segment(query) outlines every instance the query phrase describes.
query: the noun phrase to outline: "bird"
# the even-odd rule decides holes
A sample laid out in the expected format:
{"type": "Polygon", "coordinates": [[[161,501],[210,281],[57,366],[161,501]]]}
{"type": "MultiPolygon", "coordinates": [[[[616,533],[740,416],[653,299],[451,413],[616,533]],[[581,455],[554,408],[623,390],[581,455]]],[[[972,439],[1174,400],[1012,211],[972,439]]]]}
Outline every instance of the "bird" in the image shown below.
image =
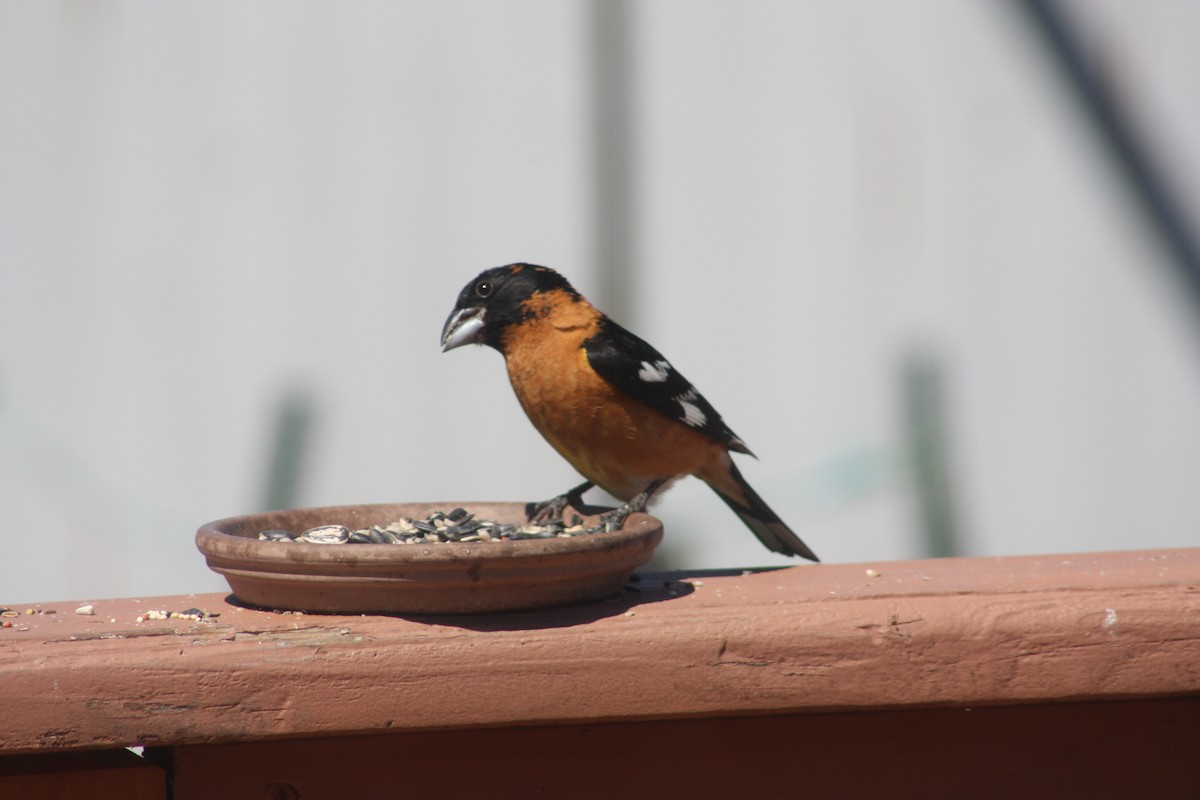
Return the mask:
{"type": "Polygon", "coordinates": [[[619,529],[628,515],[643,510],[676,481],[692,474],[709,485],[769,550],[814,561],[820,560],[747,483],[731,457],[732,452],[756,457],[713,407],[660,352],[593,306],[557,270],[532,264],[516,263],[484,270],[461,290],[441,332],[443,353],[472,343],[491,347],[503,355],[512,388],[528,418],[549,444],[587,480],[550,500],[527,505],[529,519],[560,517],[567,504],[580,509],[583,493],[597,485],[625,504],[603,516],[606,530],[619,529]]]}

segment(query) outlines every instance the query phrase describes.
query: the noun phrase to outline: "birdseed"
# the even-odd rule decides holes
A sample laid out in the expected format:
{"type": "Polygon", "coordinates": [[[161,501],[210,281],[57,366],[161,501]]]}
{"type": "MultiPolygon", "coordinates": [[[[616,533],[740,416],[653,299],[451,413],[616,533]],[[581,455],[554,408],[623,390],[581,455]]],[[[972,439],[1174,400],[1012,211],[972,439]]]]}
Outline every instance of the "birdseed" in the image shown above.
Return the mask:
{"type": "Polygon", "coordinates": [[[182,619],[200,622],[209,622],[220,616],[220,612],[210,612],[197,608],[191,608],[180,611],[172,611],[164,609],[151,609],[136,617],[136,622],[155,621],[174,619],[182,619]]]}
{"type": "Polygon", "coordinates": [[[568,538],[578,535],[585,535],[604,531],[604,525],[584,527],[582,518],[573,514],[569,520],[558,519],[520,526],[514,524],[478,519],[470,512],[460,507],[447,512],[435,511],[422,520],[406,517],[392,523],[353,530],[341,525],[326,525],[314,527],[299,533],[277,529],[263,530],[258,535],[259,541],[294,542],[326,544],[404,544],[493,542],[534,539],[568,538]]]}

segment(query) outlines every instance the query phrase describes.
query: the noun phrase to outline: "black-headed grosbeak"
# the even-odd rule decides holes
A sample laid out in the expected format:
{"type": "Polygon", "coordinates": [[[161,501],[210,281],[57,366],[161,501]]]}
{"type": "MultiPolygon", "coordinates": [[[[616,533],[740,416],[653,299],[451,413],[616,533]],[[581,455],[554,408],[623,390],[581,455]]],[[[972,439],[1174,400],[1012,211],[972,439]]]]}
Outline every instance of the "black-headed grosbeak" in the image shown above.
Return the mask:
{"type": "Polygon", "coordinates": [[[730,457],[730,451],[753,455],[704,397],[658,351],[593,307],[556,270],[527,264],[513,264],[484,271],[462,290],[441,334],[443,352],[472,342],[491,346],[504,355],[511,384],[526,414],[545,439],[588,480],[553,500],[530,505],[530,517],[559,516],[568,503],[580,508],[581,494],[596,484],[626,504],[605,518],[609,528],[619,527],[629,513],[644,510],[650,499],[681,477],[693,474],[709,485],[769,550],[818,561],[811,549],[774,513],[744,479],[730,457]]]}

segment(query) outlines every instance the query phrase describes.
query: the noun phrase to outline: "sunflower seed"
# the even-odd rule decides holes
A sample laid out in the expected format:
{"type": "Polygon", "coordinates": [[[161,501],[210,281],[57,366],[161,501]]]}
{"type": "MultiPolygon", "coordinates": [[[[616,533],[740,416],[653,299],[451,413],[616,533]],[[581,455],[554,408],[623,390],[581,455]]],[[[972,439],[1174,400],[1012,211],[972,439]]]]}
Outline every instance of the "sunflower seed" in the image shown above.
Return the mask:
{"type": "Polygon", "coordinates": [[[325,525],[308,529],[299,537],[302,542],[321,544],[338,544],[348,542],[350,533],[349,529],[340,525],[325,525]]]}

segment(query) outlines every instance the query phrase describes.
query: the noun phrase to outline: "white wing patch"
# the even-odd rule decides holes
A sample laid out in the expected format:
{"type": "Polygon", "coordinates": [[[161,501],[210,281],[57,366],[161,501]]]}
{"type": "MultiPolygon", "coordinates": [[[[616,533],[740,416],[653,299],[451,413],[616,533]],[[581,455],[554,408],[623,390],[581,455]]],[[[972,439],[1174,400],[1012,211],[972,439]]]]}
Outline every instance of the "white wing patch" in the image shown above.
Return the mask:
{"type": "Polygon", "coordinates": [[[707,422],[707,418],[704,412],[696,405],[692,402],[698,397],[696,390],[691,388],[683,394],[677,396],[673,399],[680,404],[683,415],[683,421],[693,427],[703,427],[707,422]]]}
{"type": "Polygon", "coordinates": [[[665,382],[668,378],[671,366],[666,360],[660,360],[652,363],[648,361],[642,361],[638,376],[642,381],[650,383],[665,382]]]}

